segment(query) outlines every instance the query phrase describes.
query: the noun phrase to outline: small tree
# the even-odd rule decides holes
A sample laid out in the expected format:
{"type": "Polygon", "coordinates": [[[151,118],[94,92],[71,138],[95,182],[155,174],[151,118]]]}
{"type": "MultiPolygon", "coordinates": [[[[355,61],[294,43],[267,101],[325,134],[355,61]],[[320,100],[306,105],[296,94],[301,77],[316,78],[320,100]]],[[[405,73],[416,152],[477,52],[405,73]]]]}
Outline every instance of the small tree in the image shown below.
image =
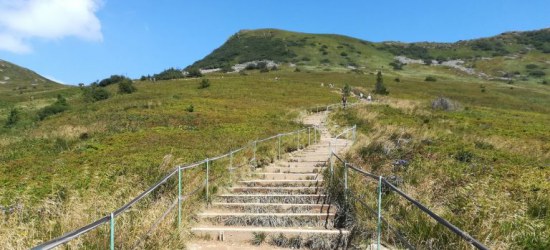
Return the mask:
{"type": "Polygon", "coordinates": [[[20,119],[18,110],[14,108],[13,108],[8,115],[7,122],[6,120],[5,126],[6,128],[10,128],[14,126],[19,120],[20,119]]]}
{"type": "Polygon", "coordinates": [[[119,82],[118,85],[118,93],[121,94],[130,94],[136,91],[137,90],[135,86],[133,84],[132,80],[128,79],[124,79],[124,80],[119,82]]]}
{"type": "Polygon", "coordinates": [[[386,88],[383,83],[383,80],[381,71],[378,71],[376,81],[375,88],[373,91],[374,93],[384,95],[388,95],[389,93],[389,92],[386,88]]]}
{"type": "Polygon", "coordinates": [[[351,92],[351,88],[349,84],[347,83],[346,83],[343,88],[342,91],[342,95],[345,97],[349,97],[349,96],[351,92]]]}
{"type": "Polygon", "coordinates": [[[210,82],[209,79],[202,79],[199,84],[198,90],[199,89],[204,89],[209,87],[210,86],[210,82]]]}

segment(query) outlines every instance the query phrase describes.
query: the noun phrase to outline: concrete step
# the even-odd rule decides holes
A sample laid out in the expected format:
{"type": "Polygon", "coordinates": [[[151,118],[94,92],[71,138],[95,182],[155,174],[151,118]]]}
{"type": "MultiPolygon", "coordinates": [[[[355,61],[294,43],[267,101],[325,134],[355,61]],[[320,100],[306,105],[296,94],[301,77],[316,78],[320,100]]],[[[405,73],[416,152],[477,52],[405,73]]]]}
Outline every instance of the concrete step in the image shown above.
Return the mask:
{"type": "Polygon", "coordinates": [[[313,180],[317,178],[319,174],[315,173],[283,173],[261,172],[254,172],[253,175],[254,177],[263,179],[268,180],[284,180],[288,179],[293,180],[313,180]]]}
{"type": "Polygon", "coordinates": [[[232,187],[228,189],[229,192],[235,194],[247,193],[266,194],[316,194],[321,193],[325,190],[321,187],[247,187],[244,186],[240,187],[232,187]]]}
{"type": "Polygon", "coordinates": [[[291,203],[300,204],[322,204],[327,203],[327,199],[326,195],[322,194],[296,194],[294,195],[288,194],[227,194],[222,194],[215,197],[215,202],[238,203],[284,203],[293,204],[291,203]]]}
{"type": "Polygon", "coordinates": [[[296,213],[320,213],[333,212],[337,209],[333,205],[329,204],[298,204],[276,203],[235,203],[213,202],[210,207],[208,211],[219,211],[217,212],[226,211],[248,212],[253,213],[287,213],[291,212],[296,213]]]}
{"type": "Polygon", "coordinates": [[[301,166],[295,166],[291,167],[285,166],[269,166],[256,170],[266,173],[317,173],[322,172],[323,168],[322,167],[308,166],[303,165],[301,166]]]}
{"type": "Polygon", "coordinates": [[[267,227],[318,227],[333,228],[333,223],[334,213],[247,213],[225,212],[209,212],[198,214],[202,226],[221,226],[219,225],[228,226],[244,226],[267,227]]]}
{"type": "Polygon", "coordinates": [[[320,242],[314,245],[329,246],[338,246],[339,249],[345,246],[345,240],[351,231],[346,230],[336,229],[312,228],[286,228],[254,227],[225,227],[195,227],[190,230],[196,236],[203,239],[208,238],[226,242],[241,242],[248,245],[254,239],[255,235],[260,234],[264,235],[266,243],[268,243],[274,239],[285,237],[288,238],[301,238],[302,243],[313,245],[312,242],[320,242]]]}
{"type": "Polygon", "coordinates": [[[320,161],[306,162],[302,161],[302,162],[295,161],[293,162],[286,161],[282,162],[277,162],[268,166],[267,166],[263,168],[272,167],[285,167],[289,168],[296,167],[308,167],[321,168],[325,166],[326,165],[326,161],[320,161]]]}
{"type": "Polygon", "coordinates": [[[294,186],[309,187],[313,187],[322,186],[323,180],[269,180],[255,179],[253,180],[249,180],[239,181],[238,184],[244,186],[253,187],[257,186],[272,187],[290,187],[294,186]]]}

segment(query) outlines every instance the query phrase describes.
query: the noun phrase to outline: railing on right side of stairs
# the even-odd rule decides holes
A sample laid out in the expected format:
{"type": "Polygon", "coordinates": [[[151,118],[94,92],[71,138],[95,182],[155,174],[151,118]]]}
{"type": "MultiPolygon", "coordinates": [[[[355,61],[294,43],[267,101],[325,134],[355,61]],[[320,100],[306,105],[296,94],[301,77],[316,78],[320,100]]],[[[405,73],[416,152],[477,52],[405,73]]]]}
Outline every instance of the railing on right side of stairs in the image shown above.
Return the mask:
{"type": "Polygon", "coordinates": [[[329,145],[330,156],[328,160],[331,182],[333,181],[335,160],[341,163],[344,168],[343,178],[337,181],[343,184],[345,194],[349,195],[363,207],[370,211],[377,219],[376,241],[377,249],[380,249],[382,230],[382,224],[385,224],[391,232],[395,234],[398,240],[408,249],[416,249],[407,240],[405,236],[401,232],[390,225],[388,221],[384,217],[382,211],[382,196],[385,190],[394,192],[419,209],[424,213],[433,219],[439,224],[445,227],[451,232],[458,236],[465,241],[478,249],[484,250],[489,249],[485,245],[445,219],[438,215],[427,207],[398,188],[383,176],[379,176],[366,171],[350,163],[333,150],[332,145],[335,145],[339,138],[343,137],[350,138],[344,142],[348,145],[351,138],[351,143],[355,142],[357,126],[354,126],[343,130],[341,133],[334,137],[329,145]],[[377,190],[377,209],[374,209],[363,201],[363,199],[359,199],[349,187],[348,182],[348,175],[349,169],[369,179],[376,181],[378,185],[377,190]]]}

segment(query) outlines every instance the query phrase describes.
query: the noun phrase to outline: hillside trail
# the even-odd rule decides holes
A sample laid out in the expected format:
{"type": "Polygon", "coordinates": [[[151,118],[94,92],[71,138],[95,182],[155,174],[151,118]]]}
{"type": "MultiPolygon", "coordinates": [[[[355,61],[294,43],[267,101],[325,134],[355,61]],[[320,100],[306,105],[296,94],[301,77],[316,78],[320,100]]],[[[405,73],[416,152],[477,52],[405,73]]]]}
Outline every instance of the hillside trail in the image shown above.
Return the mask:
{"type": "MultiPolygon", "coordinates": [[[[306,244],[317,246],[328,246],[332,243],[341,246],[343,240],[349,232],[345,229],[338,229],[333,227],[332,222],[336,212],[336,208],[327,198],[323,189],[323,180],[322,171],[326,168],[331,146],[334,152],[340,153],[348,149],[352,142],[345,139],[333,139],[327,127],[327,112],[308,114],[303,119],[304,124],[317,127],[320,134],[320,140],[314,140],[312,130],[311,145],[289,153],[265,167],[257,168],[242,180],[238,181],[217,196],[206,210],[198,214],[199,221],[191,230],[193,237],[187,245],[187,249],[212,250],[249,249],[290,249],[292,245],[282,248],[268,244],[275,237],[286,239],[301,237],[302,247],[306,244]],[[252,245],[252,240],[260,234],[265,238],[260,245],[252,245]]],[[[332,249],[332,247],[321,247],[321,249],[332,249]]]]}

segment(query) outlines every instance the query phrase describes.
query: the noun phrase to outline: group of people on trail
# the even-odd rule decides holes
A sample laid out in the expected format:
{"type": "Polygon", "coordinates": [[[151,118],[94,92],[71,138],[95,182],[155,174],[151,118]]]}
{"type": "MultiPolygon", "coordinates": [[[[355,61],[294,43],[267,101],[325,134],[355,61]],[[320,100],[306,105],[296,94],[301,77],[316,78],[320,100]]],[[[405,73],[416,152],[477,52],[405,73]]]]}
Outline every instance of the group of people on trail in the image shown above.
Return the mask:
{"type": "MultiPolygon", "coordinates": [[[[342,95],[342,102],[343,108],[346,108],[347,104],[347,97],[346,95],[342,95]]],[[[366,98],[367,102],[372,102],[372,97],[370,93],[369,93],[367,97],[366,98]]],[[[361,101],[363,98],[364,100],[364,95],[363,93],[359,93],[361,101]]]]}
{"type": "MultiPolygon", "coordinates": [[[[368,102],[372,101],[372,99],[371,94],[369,94],[366,99],[367,99],[368,102]]],[[[360,99],[363,99],[364,97],[363,93],[360,93],[360,99]]]]}

